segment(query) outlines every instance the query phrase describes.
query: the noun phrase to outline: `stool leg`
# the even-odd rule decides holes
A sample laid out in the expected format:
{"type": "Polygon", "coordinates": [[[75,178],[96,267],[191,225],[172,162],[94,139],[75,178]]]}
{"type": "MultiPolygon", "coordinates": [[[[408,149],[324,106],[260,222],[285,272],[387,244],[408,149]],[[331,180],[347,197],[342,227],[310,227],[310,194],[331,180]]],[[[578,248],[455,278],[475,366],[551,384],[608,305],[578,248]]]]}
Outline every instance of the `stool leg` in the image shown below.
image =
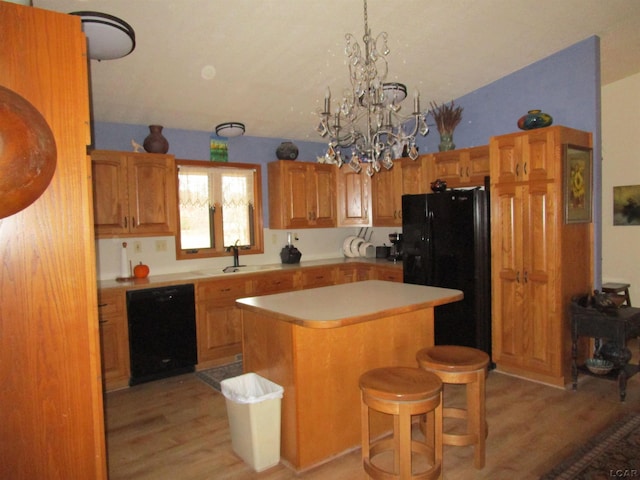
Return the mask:
{"type": "Polygon", "coordinates": [[[432,416],[433,420],[432,424],[433,426],[433,437],[434,465],[440,465],[440,469],[438,477],[438,480],[443,480],[443,404],[443,394],[441,390],[440,395],[440,400],[438,405],[434,411],[432,416]]]}
{"type": "Polygon", "coordinates": [[[399,458],[399,468],[396,469],[400,479],[410,479],[412,475],[411,440],[411,416],[406,409],[401,406],[397,416],[395,417],[397,421],[397,437],[398,437],[396,445],[396,458],[399,458]]]}
{"type": "Polygon", "coordinates": [[[485,464],[485,441],[487,432],[486,430],[485,407],[485,375],[484,371],[479,371],[475,381],[467,385],[467,417],[468,433],[473,433],[477,437],[474,447],[474,466],[478,469],[482,469],[485,464]]]}
{"type": "Polygon", "coordinates": [[[363,464],[370,459],[370,443],[369,420],[369,409],[365,402],[363,397],[362,399],[361,404],[361,423],[362,445],[362,458],[363,464]]]}

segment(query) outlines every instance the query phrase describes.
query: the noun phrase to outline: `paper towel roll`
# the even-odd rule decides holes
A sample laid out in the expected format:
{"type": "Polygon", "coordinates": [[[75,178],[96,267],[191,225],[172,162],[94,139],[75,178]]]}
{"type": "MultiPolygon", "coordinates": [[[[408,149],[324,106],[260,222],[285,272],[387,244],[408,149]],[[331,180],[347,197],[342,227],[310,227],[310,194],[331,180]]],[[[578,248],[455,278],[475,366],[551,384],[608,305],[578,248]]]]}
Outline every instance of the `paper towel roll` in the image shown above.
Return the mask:
{"type": "Polygon", "coordinates": [[[122,243],[121,256],[120,277],[125,278],[130,277],[129,264],[126,247],[127,247],[126,241],[122,243]]]}

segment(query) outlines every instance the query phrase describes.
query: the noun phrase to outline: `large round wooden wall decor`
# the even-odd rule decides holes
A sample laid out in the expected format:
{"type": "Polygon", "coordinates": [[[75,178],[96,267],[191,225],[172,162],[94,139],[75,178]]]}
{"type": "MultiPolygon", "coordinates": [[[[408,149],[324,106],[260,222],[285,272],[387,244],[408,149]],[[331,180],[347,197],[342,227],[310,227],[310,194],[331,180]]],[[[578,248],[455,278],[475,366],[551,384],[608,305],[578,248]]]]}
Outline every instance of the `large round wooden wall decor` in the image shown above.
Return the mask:
{"type": "Polygon", "coordinates": [[[47,188],[54,174],[57,160],[57,151],[54,136],[45,119],[35,107],[20,95],[0,85],[0,218],[4,218],[20,211],[32,204],[47,188]]]}

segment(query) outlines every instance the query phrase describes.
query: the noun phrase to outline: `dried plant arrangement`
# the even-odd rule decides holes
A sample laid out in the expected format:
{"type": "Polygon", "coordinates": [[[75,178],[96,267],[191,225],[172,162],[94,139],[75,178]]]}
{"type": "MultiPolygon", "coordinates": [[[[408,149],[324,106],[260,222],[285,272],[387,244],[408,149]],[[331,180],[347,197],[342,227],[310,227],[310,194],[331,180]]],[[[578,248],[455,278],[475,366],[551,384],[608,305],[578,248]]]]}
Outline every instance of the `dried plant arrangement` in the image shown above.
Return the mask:
{"type": "Polygon", "coordinates": [[[461,120],[463,108],[460,106],[455,106],[453,101],[449,104],[443,104],[439,106],[433,102],[430,102],[431,109],[429,113],[432,115],[435,120],[438,131],[441,135],[445,134],[452,135],[454,130],[461,120]]]}

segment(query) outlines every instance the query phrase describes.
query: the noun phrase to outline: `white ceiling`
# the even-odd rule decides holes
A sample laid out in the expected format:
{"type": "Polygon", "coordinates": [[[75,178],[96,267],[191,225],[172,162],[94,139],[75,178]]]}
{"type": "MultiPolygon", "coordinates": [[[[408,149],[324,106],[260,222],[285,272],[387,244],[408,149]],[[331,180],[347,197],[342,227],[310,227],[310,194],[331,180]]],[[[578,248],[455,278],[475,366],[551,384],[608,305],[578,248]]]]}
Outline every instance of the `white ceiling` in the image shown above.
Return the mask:
{"type": "MultiPolygon", "coordinates": [[[[327,85],[336,93],[349,86],[344,51],[344,33],[352,33],[360,40],[364,32],[363,1],[354,0],[33,0],[33,6],[63,12],[83,10],[104,12],[122,18],[136,30],[136,51],[125,58],[91,63],[92,106],[95,121],[137,124],[160,124],[170,128],[211,131],[216,124],[227,121],[245,122],[247,135],[298,140],[321,141],[314,129],[327,85]]],[[[640,0],[368,0],[369,25],[374,36],[385,30],[389,35],[389,80],[405,83],[411,92],[418,87],[424,109],[431,100],[439,103],[455,99],[593,35],[601,37],[602,85],[640,72],[640,0]]]]}

